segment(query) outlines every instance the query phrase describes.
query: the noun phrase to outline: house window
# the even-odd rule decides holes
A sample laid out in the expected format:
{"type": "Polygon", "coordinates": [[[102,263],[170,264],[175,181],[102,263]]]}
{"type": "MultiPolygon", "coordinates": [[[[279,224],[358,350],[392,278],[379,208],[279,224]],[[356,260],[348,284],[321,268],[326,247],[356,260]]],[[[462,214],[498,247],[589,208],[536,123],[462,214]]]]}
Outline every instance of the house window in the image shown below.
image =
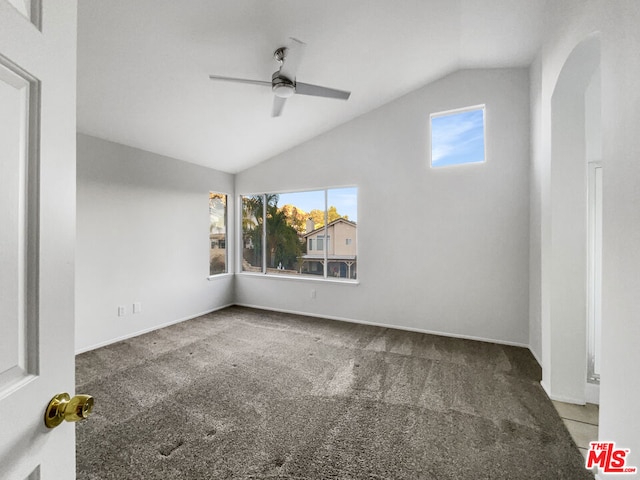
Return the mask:
{"type": "Polygon", "coordinates": [[[355,243],[345,243],[345,238],[355,238],[357,227],[357,187],[289,193],[273,193],[241,197],[243,207],[242,228],[243,249],[242,256],[242,271],[274,275],[309,276],[327,278],[328,276],[349,279],[357,279],[355,243]],[[332,234],[338,243],[339,247],[331,245],[332,234]]]}
{"type": "Polygon", "coordinates": [[[227,195],[219,193],[210,192],[209,205],[210,228],[209,237],[210,248],[209,275],[215,275],[227,272],[226,235],[227,213],[227,195]]]}
{"type": "Polygon", "coordinates": [[[431,132],[431,167],[442,167],[467,164],[481,163],[485,162],[485,105],[431,114],[430,118],[431,132]]]}
{"type": "Polygon", "coordinates": [[[329,249],[330,241],[331,236],[326,236],[326,244],[325,243],[325,235],[318,235],[316,240],[317,244],[317,248],[316,249],[321,251],[324,250],[325,246],[326,245],[326,248],[329,249]]]}
{"type": "Polygon", "coordinates": [[[350,238],[346,238],[345,241],[345,245],[347,245],[347,246],[352,244],[352,239],[350,238]]]}

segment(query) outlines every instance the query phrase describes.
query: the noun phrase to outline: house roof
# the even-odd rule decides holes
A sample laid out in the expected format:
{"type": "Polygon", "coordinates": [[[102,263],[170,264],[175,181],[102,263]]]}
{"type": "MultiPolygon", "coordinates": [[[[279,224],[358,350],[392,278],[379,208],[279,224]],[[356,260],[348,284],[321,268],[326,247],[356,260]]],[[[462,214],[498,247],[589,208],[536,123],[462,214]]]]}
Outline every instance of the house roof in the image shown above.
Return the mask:
{"type": "MultiPolygon", "coordinates": [[[[351,221],[342,217],[339,218],[329,223],[326,227],[328,228],[329,227],[334,225],[338,223],[345,223],[354,227],[355,229],[356,225],[356,222],[351,221]]],[[[305,238],[312,235],[324,230],[325,226],[323,226],[301,235],[305,238]]]]}

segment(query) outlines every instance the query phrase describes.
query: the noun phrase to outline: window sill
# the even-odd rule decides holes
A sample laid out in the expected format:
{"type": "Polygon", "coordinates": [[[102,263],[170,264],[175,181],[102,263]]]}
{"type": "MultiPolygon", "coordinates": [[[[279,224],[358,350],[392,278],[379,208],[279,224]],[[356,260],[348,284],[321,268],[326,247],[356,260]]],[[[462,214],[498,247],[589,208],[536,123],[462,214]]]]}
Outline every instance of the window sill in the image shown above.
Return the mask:
{"type": "Polygon", "coordinates": [[[235,274],[228,272],[226,273],[222,273],[208,276],[207,279],[208,281],[212,281],[218,279],[224,278],[231,277],[235,274]]]}
{"type": "Polygon", "coordinates": [[[322,278],[324,277],[315,278],[312,276],[301,276],[269,274],[248,272],[240,272],[236,274],[240,276],[261,278],[265,278],[289,281],[297,281],[319,283],[341,284],[346,285],[357,286],[360,284],[359,280],[355,280],[345,279],[341,280],[332,278],[322,278]]]}

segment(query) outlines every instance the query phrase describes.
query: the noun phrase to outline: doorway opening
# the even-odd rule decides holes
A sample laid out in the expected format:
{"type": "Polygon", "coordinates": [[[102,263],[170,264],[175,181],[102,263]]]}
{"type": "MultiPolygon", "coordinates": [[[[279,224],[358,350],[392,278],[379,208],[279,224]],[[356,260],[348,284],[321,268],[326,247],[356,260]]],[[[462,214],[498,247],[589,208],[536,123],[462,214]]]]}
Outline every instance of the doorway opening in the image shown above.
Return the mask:
{"type": "Polygon", "coordinates": [[[577,404],[598,403],[598,386],[595,382],[601,359],[599,353],[600,313],[602,192],[596,189],[602,178],[600,48],[600,37],[596,34],[588,37],[573,49],[561,70],[551,99],[550,227],[549,249],[547,254],[549,287],[548,360],[543,377],[548,394],[554,399],[577,404]]]}

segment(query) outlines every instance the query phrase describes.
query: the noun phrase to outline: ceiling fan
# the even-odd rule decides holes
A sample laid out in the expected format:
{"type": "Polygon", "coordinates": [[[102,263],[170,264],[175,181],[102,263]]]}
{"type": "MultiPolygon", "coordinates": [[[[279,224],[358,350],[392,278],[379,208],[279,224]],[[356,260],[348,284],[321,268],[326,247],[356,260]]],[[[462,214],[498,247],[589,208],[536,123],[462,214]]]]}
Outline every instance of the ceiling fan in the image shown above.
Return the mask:
{"type": "Polygon", "coordinates": [[[296,78],[296,73],[302,58],[306,44],[294,38],[290,38],[289,46],[277,48],[274,53],[274,59],[280,64],[280,68],[273,73],[271,82],[214,75],[208,77],[213,80],[234,82],[270,86],[275,96],[272,109],[272,117],[277,117],[281,115],[286,99],[296,94],[346,100],[350,97],[350,92],[299,82],[296,78]]]}

